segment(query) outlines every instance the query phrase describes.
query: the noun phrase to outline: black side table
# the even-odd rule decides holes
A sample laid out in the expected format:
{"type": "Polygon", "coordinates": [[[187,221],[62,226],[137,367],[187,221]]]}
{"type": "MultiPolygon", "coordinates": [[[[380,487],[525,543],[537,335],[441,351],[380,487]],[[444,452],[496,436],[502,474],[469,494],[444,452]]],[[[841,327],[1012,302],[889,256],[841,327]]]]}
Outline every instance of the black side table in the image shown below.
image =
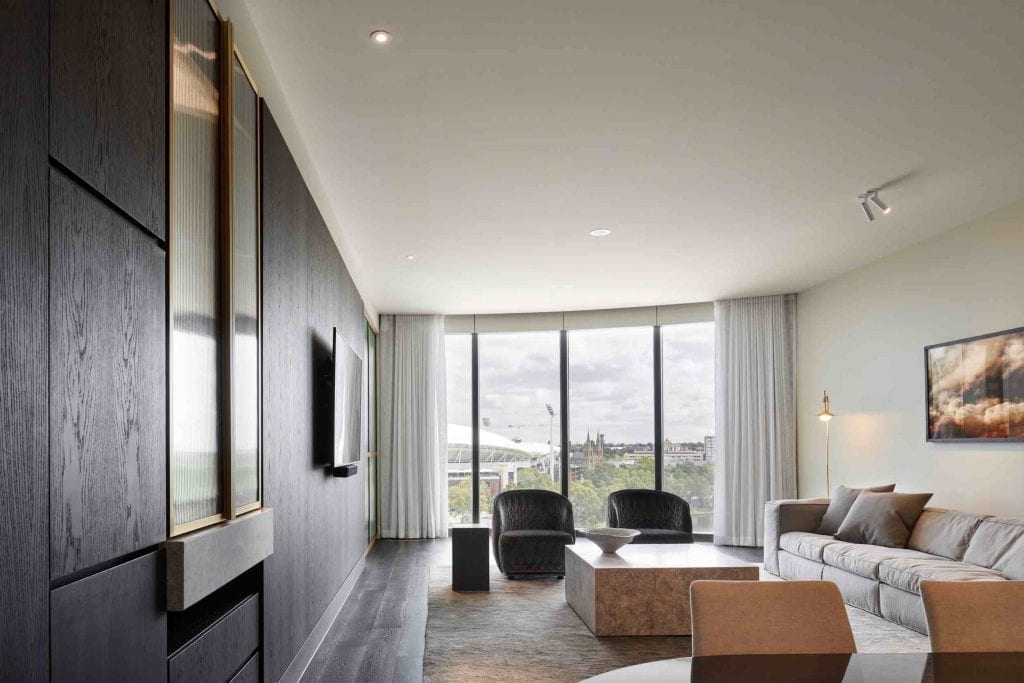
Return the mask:
{"type": "Polygon", "coordinates": [[[485,524],[462,524],[451,527],[452,545],[452,587],[454,591],[489,591],[489,552],[490,526],[485,524]]]}

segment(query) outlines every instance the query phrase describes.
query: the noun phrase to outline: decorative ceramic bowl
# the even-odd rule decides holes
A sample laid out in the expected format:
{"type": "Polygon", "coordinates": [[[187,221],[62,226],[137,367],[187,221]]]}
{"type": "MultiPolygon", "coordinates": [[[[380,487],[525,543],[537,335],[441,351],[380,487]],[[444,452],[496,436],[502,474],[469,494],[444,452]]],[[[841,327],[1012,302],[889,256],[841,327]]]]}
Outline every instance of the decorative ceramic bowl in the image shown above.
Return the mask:
{"type": "Polygon", "coordinates": [[[603,552],[607,554],[614,554],[617,550],[633,541],[635,537],[639,536],[640,532],[634,529],[614,528],[605,528],[588,529],[584,531],[585,536],[591,540],[600,547],[603,552]]]}

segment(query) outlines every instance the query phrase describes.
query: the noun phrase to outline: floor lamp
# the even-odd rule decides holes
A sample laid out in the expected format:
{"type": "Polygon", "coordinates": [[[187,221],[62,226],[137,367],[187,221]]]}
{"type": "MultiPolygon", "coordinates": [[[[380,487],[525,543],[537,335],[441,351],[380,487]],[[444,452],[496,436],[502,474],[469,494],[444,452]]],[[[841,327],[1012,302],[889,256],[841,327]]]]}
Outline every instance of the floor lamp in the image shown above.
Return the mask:
{"type": "Polygon", "coordinates": [[[818,417],[825,425],[825,454],[826,498],[831,495],[829,463],[830,423],[834,415],[830,410],[830,400],[826,390],[823,394],[823,408],[818,417]]]}

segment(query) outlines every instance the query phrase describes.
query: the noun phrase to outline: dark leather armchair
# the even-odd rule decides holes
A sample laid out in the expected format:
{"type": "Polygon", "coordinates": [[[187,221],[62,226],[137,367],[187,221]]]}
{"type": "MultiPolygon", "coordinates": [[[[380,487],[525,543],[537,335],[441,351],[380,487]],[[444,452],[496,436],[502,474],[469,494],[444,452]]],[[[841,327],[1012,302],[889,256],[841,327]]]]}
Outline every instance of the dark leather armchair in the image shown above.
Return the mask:
{"type": "Polygon", "coordinates": [[[635,529],[641,532],[632,543],[693,543],[692,525],[689,504],[677,495],[668,492],[643,489],[626,489],[609,494],[607,508],[607,522],[609,527],[635,529]]]}
{"type": "Polygon", "coordinates": [[[494,498],[492,525],[493,551],[499,570],[510,578],[525,575],[553,575],[563,578],[565,572],[564,547],[575,542],[574,520],[571,502],[559,493],[543,490],[524,489],[505,491],[494,498]]]}

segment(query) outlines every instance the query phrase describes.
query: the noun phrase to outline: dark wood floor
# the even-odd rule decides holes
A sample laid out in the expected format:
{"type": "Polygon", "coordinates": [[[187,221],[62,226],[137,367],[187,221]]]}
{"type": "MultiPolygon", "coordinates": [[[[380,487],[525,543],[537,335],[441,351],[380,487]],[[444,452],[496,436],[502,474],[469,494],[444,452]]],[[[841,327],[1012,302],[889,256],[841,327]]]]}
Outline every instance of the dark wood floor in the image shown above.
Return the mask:
{"type": "MultiPolygon", "coordinates": [[[[357,681],[376,682],[421,680],[427,615],[427,588],[430,568],[450,565],[450,539],[408,541],[378,541],[368,555],[364,572],[306,672],[303,681],[357,681]]],[[[763,555],[760,548],[719,548],[746,561],[761,562],[763,555]]]]}

